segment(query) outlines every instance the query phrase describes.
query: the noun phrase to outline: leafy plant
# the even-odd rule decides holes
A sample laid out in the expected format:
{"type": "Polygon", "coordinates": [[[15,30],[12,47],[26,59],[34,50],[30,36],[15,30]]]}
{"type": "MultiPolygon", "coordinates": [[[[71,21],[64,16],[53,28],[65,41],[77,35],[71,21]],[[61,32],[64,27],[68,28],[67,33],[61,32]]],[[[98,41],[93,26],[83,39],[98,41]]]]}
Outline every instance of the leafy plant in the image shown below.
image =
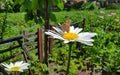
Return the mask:
{"type": "MultiPolygon", "coordinates": [[[[44,0],[31,0],[33,1],[29,0],[16,0],[15,3],[16,4],[17,4],[21,5],[20,10],[20,11],[25,12],[27,12],[25,17],[26,21],[34,19],[35,21],[35,23],[43,23],[44,21],[43,16],[44,18],[44,8],[45,4],[44,6],[44,0]]],[[[55,0],[50,0],[48,3],[48,10],[49,14],[55,15],[53,14],[51,14],[53,13],[49,10],[51,6],[56,6],[57,4],[57,8],[58,7],[62,10],[64,7],[62,0],[57,0],[53,1],[55,0]]],[[[55,21],[55,16],[54,19],[55,21]]],[[[50,18],[51,20],[51,17],[50,18]]],[[[52,19],[53,21],[53,18],[52,19]]]]}
{"type": "Polygon", "coordinates": [[[120,9],[120,5],[118,4],[112,3],[114,4],[110,4],[105,8],[108,9],[120,9]]]}
{"type": "Polygon", "coordinates": [[[91,10],[98,9],[97,4],[96,6],[95,2],[86,2],[88,3],[84,3],[81,7],[80,9],[83,10],[91,10]]]}
{"type": "Polygon", "coordinates": [[[35,61],[34,59],[31,63],[31,67],[30,67],[33,73],[33,74],[37,75],[41,73],[44,75],[45,75],[48,70],[49,70],[47,65],[43,63],[39,63],[41,62],[37,59],[35,61]]]}

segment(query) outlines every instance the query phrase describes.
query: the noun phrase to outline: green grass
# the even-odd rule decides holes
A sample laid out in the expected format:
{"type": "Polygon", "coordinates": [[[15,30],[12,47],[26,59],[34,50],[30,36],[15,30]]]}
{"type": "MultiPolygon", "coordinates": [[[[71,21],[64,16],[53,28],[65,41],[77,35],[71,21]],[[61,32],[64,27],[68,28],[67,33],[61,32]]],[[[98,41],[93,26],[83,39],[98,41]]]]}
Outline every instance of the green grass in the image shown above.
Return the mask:
{"type": "MultiPolygon", "coordinates": [[[[87,10],[81,10],[77,11],[79,10],[75,11],[77,10],[66,12],[68,11],[58,12],[52,12],[55,14],[57,21],[55,23],[63,22],[67,19],[71,19],[74,21],[72,22],[80,21],[84,18],[88,19],[93,18],[95,18],[100,15],[100,13],[99,15],[100,11],[104,11],[105,13],[105,15],[110,14],[108,13],[115,12],[117,15],[116,16],[120,17],[119,11],[120,11],[120,10],[106,10],[102,9],[103,10],[91,10],[93,11],[87,10]]],[[[107,18],[108,17],[106,17],[106,18],[107,18]]]]}
{"type": "MultiPolygon", "coordinates": [[[[50,24],[53,25],[58,25],[56,24],[61,23],[68,19],[71,19],[73,23],[77,22],[81,22],[85,17],[86,20],[86,27],[88,27],[92,25],[93,26],[104,26],[106,28],[107,26],[111,26],[113,24],[117,24],[117,25],[119,24],[115,23],[115,19],[119,19],[120,17],[119,10],[95,10],[91,11],[87,10],[82,10],[78,11],[74,10],[72,11],[68,11],[70,12],[65,11],[59,12],[53,12],[53,13],[56,17],[56,21],[51,21],[50,19],[50,24]],[[108,16],[108,14],[113,13],[111,12],[116,13],[116,15],[111,17],[108,16]],[[106,13],[104,14],[100,14],[100,11],[104,11],[106,13]],[[99,18],[99,16],[104,16],[104,19],[99,18]],[[102,22],[98,23],[99,19],[102,22]]],[[[5,38],[17,35],[21,32],[25,30],[27,30],[31,32],[36,31],[36,29],[40,27],[40,25],[36,25],[33,20],[28,22],[25,22],[24,17],[25,13],[8,13],[7,17],[7,21],[6,25],[5,32],[3,32],[4,34],[4,38],[5,38]]],[[[0,27],[1,27],[3,23],[3,19],[5,14],[4,13],[0,13],[0,27]]],[[[114,25],[117,27],[119,26],[114,25]]]]}
{"type": "MultiPolygon", "coordinates": [[[[7,20],[5,28],[5,31],[1,33],[4,33],[3,38],[6,38],[18,35],[22,32],[26,30],[26,31],[31,32],[35,32],[38,30],[36,29],[40,27],[40,26],[36,24],[35,23],[33,20],[26,22],[24,18],[25,18],[25,13],[8,13],[7,16],[7,20]]],[[[3,24],[3,20],[5,16],[5,13],[1,13],[0,16],[0,30],[3,24]]]]}

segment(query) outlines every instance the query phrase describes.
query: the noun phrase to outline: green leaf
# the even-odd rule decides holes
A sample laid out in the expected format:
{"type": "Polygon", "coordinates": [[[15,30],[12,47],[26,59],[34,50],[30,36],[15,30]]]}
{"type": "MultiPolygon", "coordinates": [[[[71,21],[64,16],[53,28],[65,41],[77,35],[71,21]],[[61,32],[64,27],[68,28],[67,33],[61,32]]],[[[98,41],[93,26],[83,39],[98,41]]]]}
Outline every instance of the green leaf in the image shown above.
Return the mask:
{"type": "Polygon", "coordinates": [[[120,72],[120,68],[119,70],[116,71],[119,72],[120,72]]]}
{"type": "Polygon", "coordinates": [[[25,1],[23,0],[15,0],[15,5],[17,4],[21,4],[25,1]]]}
{"type": "Polygon", "coordinates": [[[50,20],[52,21],[56,21],[56,17],[55,14],[51,13],[50,14],[50,20]]]}
{"type": "Polygon", "coordinates": [[[32,3],[30,0],[25,0],[24,5],[28,10],[31,10],[32,5],[31,7],[32,3]]]}
{"type": "Polygon", "coordinates": [[[38,3],[38,8],[42,11],[44,11],[44,0],[39,0],[38,3]]]}
{"type": "Polygon", "coordinates": [[[26,10],[26,8],[23,4],[20,8],[21,13],[22,12],[26,10]]]}
{"type": "Polygon", "coordinates": [[[49,3],[49,6],[53,5],[57,5],[58,1],[59,0],[49,0],[48,5],[49,3]]]}
{"type": "Polygon", "coordinates": [[[16,0],[20,2],[18,3],[21,4],[25,1],[23,0],[16,0]]]}
{"type": "Polygon", "coordinates": [[[61,10],[65,9],[64,8],[64,2],[63,4],[62,0],[58,0],[58,4],[57,5],[60,9],[61,10]]]}
{"type": "Polygon", "coordinates": [[[38,0],[32,0],[32,9],[36,9],[38,6],[38,0]]]}
{"type": "Polygon", "coordinates": [[[64,0],[62,1],[66,3],[67,1],[68,0],[64,0]]]}

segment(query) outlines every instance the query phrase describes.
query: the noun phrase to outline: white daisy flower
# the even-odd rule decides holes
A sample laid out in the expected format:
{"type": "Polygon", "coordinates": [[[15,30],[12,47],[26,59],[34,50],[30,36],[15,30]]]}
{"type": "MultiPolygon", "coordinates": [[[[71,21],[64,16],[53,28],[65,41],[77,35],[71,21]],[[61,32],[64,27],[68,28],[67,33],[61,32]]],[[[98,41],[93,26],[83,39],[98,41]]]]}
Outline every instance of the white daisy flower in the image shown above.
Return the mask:
{"type": "Polygon", "coordinates": [[[54,38],[59,39],[64,41],[64,43],[67,43],[75,41],[80,42],[87,45],[92,46],[93,46],[93,43],[91,43],[95,41],[91,38],[98,34],[90,32],[81,32],[82,30],[82,28],[77,28],[79,27],[75,28],[73,27],[75,26],[70,26],[69,32],[64,31],[61,29],[57,27],[53,27],[54,30],[49,30],[46,32],[44,33],[51,36],[54,38]]]}
{"type": "Polygon", "coordinates": [[[18,71],[23,72],[23,70],[28,69],[29,64],[22,61],[18,61],[18,62],[7,64],[3,64],[2,62],[2,64],[5,68],[6,71],[18,71]]]}

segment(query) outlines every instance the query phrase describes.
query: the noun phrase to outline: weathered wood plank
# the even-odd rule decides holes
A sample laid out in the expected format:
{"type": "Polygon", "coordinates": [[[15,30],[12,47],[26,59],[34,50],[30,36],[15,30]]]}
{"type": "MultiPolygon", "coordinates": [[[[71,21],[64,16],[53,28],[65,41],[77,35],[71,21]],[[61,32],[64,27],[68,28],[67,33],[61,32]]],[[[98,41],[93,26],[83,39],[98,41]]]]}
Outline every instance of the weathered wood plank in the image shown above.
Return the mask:
{"type": "Polygon", "coordinates": [[[2,44],[14,41],[21,39],[22,39],[22,37],[24,36],[20,35],[18,36],[17,36],[5,39],[0,39],[0,44],[2,44]]]}
{"type": "Polygon", "coordinates": [[[17,57],[23,53],[21,52],[16,54],[15,54],[11,56],[5,58],[1,60],[0,59],[0,63],[7,61],[16,57],[17,57]]]}
{"type": "Polygon", "coordinates": [[[43,46],[42,43],[43,45],[42,40],[42,29],[38,29],[38,57],[40,62],[43,62],[43,46]]]}
{"type": "Polygon", "coordinates": [[[16,45],[18,46],[11,47],[7,49],[1,50],[0,49],[0,54],[6,52],[11,51],[15,49],[20,47],[20,45],[16,45]]]}

